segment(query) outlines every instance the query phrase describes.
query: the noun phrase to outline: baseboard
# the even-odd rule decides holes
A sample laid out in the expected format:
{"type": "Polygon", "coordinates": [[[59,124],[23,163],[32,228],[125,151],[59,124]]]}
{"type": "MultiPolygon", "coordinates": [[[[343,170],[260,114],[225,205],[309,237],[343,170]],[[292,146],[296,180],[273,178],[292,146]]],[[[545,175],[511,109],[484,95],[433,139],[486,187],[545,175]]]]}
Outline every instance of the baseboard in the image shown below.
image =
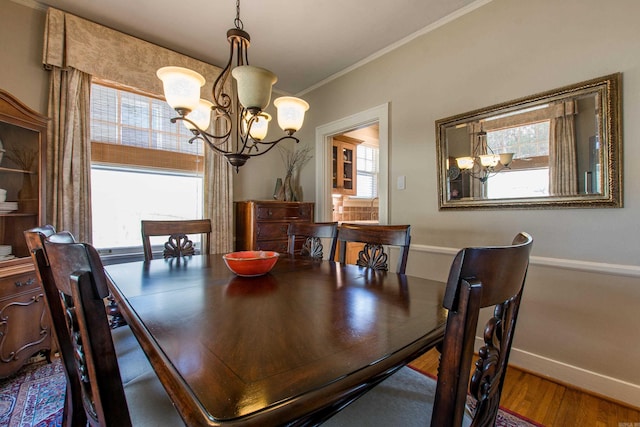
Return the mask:
{"type": "MultiPolygon", "coordinates": [[[[510,354],[509,364],[513,366],[551,380],[574,387],[601,397],[623,403],[637,409],[640,399],[640,385],[633,384],[625,381],[590,371],[513,347],[510,354]]],[[[476,336],[476,352],[483,344],[482,338],[476,336]]]]}
{"type": "MultiPolygon", "coordinates": [[[[594,273],[608,274],[617,276],[636,277],[640,277],[640,266],[597,262],[535,256],[530,256],[530,266],[540,266],[594,273]]],[[[446,247],[416,244],[411,244],[411,251],[454,256],[460,249],[446,247]]]]}

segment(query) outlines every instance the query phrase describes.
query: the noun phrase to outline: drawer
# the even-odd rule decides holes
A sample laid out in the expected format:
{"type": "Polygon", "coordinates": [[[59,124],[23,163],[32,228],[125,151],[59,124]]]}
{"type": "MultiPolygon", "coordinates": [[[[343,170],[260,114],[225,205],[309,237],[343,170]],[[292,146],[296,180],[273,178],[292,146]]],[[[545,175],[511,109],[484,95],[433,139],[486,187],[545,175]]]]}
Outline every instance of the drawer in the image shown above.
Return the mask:
{"type": "Polygon", "coordinates": [[[20,293],[41,289],[35,273],[36,272],[32,271],[27,273],[6,277],[0,280],[0,298],[2,298],[20,293]]]}
{"type": "Polygon", "coordinates": [[[267,240],[263,241],[257,241],[257,250],[269,251],[273,251],[284,254],[288,252],[288,240],[267,240]]]}
{"type": "Polygon", "coordinates": [[[310,220],[312,216],[312,205],[308,204],[301,205],[296,205],[258,206],[257,209],[257,220],[294,220],[299,219],[306,220],[310,220]]]}
{"type": "Polygon", "coordinates": [[[285,222],[275,222],[271,223],[263,222],[256,225],[256,240],[260,241],[263,240],[267,240],[282,239],[287,237],[289,223],[285,222]]]}

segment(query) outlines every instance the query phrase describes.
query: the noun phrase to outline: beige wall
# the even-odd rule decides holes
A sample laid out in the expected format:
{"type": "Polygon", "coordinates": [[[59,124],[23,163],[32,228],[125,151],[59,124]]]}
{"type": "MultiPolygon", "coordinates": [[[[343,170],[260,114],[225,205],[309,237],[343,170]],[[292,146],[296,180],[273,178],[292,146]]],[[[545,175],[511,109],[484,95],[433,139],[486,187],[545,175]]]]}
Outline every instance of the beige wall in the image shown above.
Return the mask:
{"type": "MultiPolygon", "coordinates": [[[[385,103],[390,102],[390,145],[389,149],[390,223],[411,223],[413,236],[408,271],[413,274],[445,280],[453,248],[486,243],[507,243],[520,229],[530,232],[535,238],[532,263],[511,361],[615,398],[640,405],[640,370],[636,369],[640,354],[640,238],[640,170],[632,162],[624,161],[624,209],[503,210],[458,212],[438,211],[434,120],[616,72],[623,72],[623,117],[624,157],[628,159],[640,157],[640,120],[640,28],[637,24],[640,3],[635,0],[616,0],[605,4],[598,0],[532,1],[495,0],[431,32],[303,96],[312,105],[300,137],[311,141],[317,127],[385,103]],[[406,190],[394,189],[399,175],[406,175],[406,190]]],[[[315,188],[315,169],[306,168],[303,180],[307,195],[315,188]]]]}
{"type": "Polygon", "coordinates": [[[0,0],[0,64],[0,88],[15,96],[33,109],[41,113],[46,113],[47,107],[48,85],[48,74],[43,70],[42,63],[43,32],[44,30],[45,12],[20,5],[8,0],[0,0]]]}
{"type": "MultiPolygon", "coordinates": [[[[407,268],[411,274],[444,280],[455,249],[467,245],[508,242],[520,229],[532,233],[536,241],[512,359],[514,363],[640,406],[640,344],[640,320],[637,315],[640,296],[640,168],[625,160],[623,209],[509,210],[467,212],[439,212],[437,206],[434,120],[614,72],[623,72],[623,115],[624,155],[627,160],[640,157],[640,72],[640,27],[636,22],[640,12],[640,3],[635,0],[615,0],[604,5],[600,0],[538,0],[534,2],[496,0],[304,96],[312,106],[300,135],[303,144],[314,144],[316,127],[390,101],[390,223],[411,223],[414,243],[407,268]],[[406,191],[394,189],[397,176],[406,175],[406,191]]],[[[44,13],[6,0],[0,0],[0,86],[40,112],[46,112],[47,75],[40,66],[44,13]]],[[[270,155],[249,160],[249,166],[241,170],[235,185],[235,200],[271,197],[276,177],[282,177],[283,165],[276,150],[270,155]]],[[[304,200],[315,199],[315,168],[312,162],[303,170],[304,200]]]]}

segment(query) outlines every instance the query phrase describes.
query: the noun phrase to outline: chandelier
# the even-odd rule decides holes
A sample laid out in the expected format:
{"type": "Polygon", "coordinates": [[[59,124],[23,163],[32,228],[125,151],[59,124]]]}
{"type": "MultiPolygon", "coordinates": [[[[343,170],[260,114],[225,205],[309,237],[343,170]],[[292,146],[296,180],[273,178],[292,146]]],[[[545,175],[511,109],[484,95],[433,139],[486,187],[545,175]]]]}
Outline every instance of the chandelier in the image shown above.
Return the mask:
{"type": "Polygon", "coordinates": [[[300,140],[292,135],[302,127],[305,112],[310,107],[303,99],[287,96],[274,99],[274,105],[277,109],[277,120],[285,135],[274,141],[262,141],[266,136],[271,116],[264,112],[270,102],[272,87],[277,81],[276,75],[270,71],[260,67],[250,66],[248,60],[249,34],[243,30],[243,23],[240,18],[240,1],[236,0],[236,17],[234,21],[235,28],[228,30],[227,37],[230,47],[230,54],[227,64],[213,84],[212,94],[213,102],[200,99],[200,89],[205,83],[205,78],[197,72],[185,68],[172,66],[160,68],[156,75],[162,80],[165,98],[170,106],[177,111],[178,116],[171,119],[172,124],[179,120],[195,135],[189,142],[199,139],[205,142],[212,149],[225,156],[228,162],[238,171],[250,158],[264,154],[271,150],[276,144],[285,139],[300,140]],[[225,88],[230,76],[234,77],[236,90],[233,96],[227,93],[225,88]],[[221,126],[214,126],[213,134],[206,131],[210,126],[212,114],[215,120],[223,121],[221,126]]]}
{"type": "Polygon", "coordinates": [[[510,165],[513,159],[514,153],[507,153],[495,154],[488,145],[486,139],[487,135],[486,131],[480,130],[477,134],[477,143],[474,147],[474,156],[460,157],[455,158],[458,167],[462,173],[466,173],[484,183],[492,176],[506,169],[510,169],[510,165]]]}

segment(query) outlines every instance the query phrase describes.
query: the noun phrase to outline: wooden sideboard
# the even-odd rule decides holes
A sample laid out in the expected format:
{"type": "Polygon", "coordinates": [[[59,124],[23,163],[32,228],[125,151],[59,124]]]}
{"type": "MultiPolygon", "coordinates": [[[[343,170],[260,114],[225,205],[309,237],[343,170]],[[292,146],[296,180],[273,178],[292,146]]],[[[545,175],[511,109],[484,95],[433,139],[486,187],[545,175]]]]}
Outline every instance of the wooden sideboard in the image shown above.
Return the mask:
{"type": "Polygon", "coordinates": [[[290,222],[314,222],[314,202],[257,201],[243,201],[235,203],[236,209],[236,250],[268,250],[283,253],[287,253],[287,232],[290,222]]]}
{"type": "Polygon", "coordinates": [[[10,254],[0,256],[0,377],[5,377],[15,372],[34,354],[44,350],[49,355],[53,344],[49,316],[44,293],[37,278],[23,232],[28,229],[44,224],[44,196],[46,139],[48,119],[27,107],[7,92],[0,90],[0,188],[6,190],[6,201],[0,201],[0,243],[6,252],[10,249],[10,254]]]}

